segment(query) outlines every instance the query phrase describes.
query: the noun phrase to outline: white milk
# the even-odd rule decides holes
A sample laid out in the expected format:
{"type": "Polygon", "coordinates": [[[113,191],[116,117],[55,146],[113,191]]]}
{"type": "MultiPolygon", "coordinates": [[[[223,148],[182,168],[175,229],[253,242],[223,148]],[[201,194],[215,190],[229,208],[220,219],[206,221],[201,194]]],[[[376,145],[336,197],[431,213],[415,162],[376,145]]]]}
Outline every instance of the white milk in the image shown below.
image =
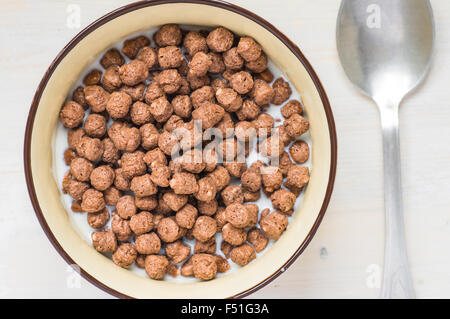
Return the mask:
{"type": "MultiPolygon", "coordinates": [[[[67,136],[68,130],[58,121],[53,137],[52,145],[53,153],[53,174],[58,185],[62,188],[62,183],[64,176],[69,169],[64,162],[64,152],[68,147],[67,136]]],[[[61,200],[69,216],[71,224],[82,239],[92,246],[91,238],[91,234],[94,230],[87,224],[87,213],[75,213],[71,211],[72,199],[70,195],[64,194],[61,190],[61,200]]],[[[275,119],[275,126],[281,125],[283,120],[280,110],[281,106],[272,105],[264,110],[275,119]]],[[[103,54],[103,52],[88,69],[84,71],[79,80],[73,88],[68,97],[70,100],[74,90],[82,84],[82,80],[87,73],[94,68],[103,70],[99,62],[103,54]]],[[[254,204],[258,204],[260,213],[263,209],[268,208],[273,212],[273,207],[269,198],[261,191],[261,198],[254,204]]],[[[266,163],[268,160],[256,152],[256,148],[254,146],[250,151],[249,155],[246,160],[248,168],[256,159],[266,163]]],[[[273,74],[275,79],[282,77],[286,80],[288,80],[287,76],[275,65],[269,60],[268,67],[273,74]]],[[[164,280],[180,282],[188,282],[197,281],[197,279],[184,277],[180,275],[176,278],[166,275],[164,280]]],[[[226,276],[241,267],[228,259],[230,266],[230,270],[223,274],[217,274],[217,276],[226,276]]],[[[145,270],[138,268],[134,263],[129,269],[140,276],[147,277],[145,270]]],[[[307,142],[311,150],[311,140],[309,131],[298,138],[307,142]]],[[[291,83],[291,88],[293,92],[289,99],[296,99],[301,101],[301,97],[294,87],[291,83]]],[[[221,233],[216,233],[217,250],[217,254],[223,255],[220,250],[221,237],[221,233]]],[[[151,40],[156,29],[151,31],[128,36],[127,39],[137,35],[147,35],[151,40]]],[[[294,212],[300,206],[303,200],[303,191],[302,194],[298,197],[294,207],[294,212]]],[[[204,27],[192,26],[182,26],[183,29],[196,30],[206,29],[204,27]]],[[[274,240],[269,240],[267,247],[261,253],[257,253],[257,257],[263,254],[273,245],[274,240]]],[[[191,251],[193,252],[195,241],[184,239],[184,242],[192,247],[191,251]]],[[[124,39],[112,47],[121,50],[124,39]]],[[[311,170],[311,157],[306,163],[301,165],[308,166],[311,170]]],[[[238,184],[238,179],[233,179],[232,184],[238,184]]],[[[110,227],[111,218],[106,227],[110,227]]],[[[125,55],[126,63],[130,61],[125,55]]],[[[294,216],[288,217],[289,222],[294,216]]],[[[109,207],[110,213],[114,207],[109,207]]],[[[288,151],[288,146],[285,150],[288,151]]],[[[108,124],[110,126],[111,120],[108,124]]]]}

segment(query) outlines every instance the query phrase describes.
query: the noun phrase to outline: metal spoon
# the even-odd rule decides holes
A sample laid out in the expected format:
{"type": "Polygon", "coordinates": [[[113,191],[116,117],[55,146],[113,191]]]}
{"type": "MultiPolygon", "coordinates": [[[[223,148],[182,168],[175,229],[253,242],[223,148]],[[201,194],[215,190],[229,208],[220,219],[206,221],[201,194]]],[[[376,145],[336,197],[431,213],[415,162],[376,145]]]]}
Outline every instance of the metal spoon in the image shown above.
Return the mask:
{"type": "Polygon", "coordinates": [[[411,275],[409,270],[404,232],[402,205],[401,173],[398,126],[398,107],[404,96],[414,89],[424,78],[429,68],[434,42],[434,23],[432,9],[428,0],[342,0],[337,22],[337,46],[341,62],[346,73],[351,81],[378,104],[381,120],[383,137],[386,232],[384,275],[381,296],[383,298],[415,298],[411,275]]]}

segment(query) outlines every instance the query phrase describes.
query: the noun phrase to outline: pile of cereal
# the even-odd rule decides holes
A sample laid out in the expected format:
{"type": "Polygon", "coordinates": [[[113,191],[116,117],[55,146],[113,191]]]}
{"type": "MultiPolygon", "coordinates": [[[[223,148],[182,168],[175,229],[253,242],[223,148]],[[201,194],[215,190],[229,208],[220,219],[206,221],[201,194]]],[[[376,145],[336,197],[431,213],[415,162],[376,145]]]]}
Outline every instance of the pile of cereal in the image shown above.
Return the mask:
{"type": "Polygon", "coordinates": [[[68,130],[68,148],[63,155],[70,168],[63,181],[63,191],[73,198],[72,211],[87,212],[87,223],[96,230],[91,236],[93,247],[101,253],[112,253],[112,259],[119,267],[128,268],[134,263],[154,279],[163,279],[165,275],[195,277],[201,280],[209,280],[230,269],[229,258],[237,265],[245,266],[267,247],[269,239],[277,240],[286,229],[297,198],[309,180],[309,167],[298,166],[309,159],[309,145],[298,138],[309,129],[309,122],[302,116],[303,110],[300,101],[289,99],[292,93],[289,83],[282,78],[276,79],[267,67],[267,57],[258,43],[248,36],[239,37],[222,27],[209,31],[186,31],[175,25],[164,25],[154,34],[153,43],[146,35],[125,40],[122,50],[109,49],[99,61],[105,70],[91,70],[83,80],[84,87],[78,87],[60,111],[60,121],[68,130]],[[255,138],[258,150],[269,162],[255,161],[248,168],[245,159],[255,138]],[[281,107],[284,122],[277,126],[275,119],[264,111],[270,103],[281,107]],[[272,200],[273,212],[268,207],[261,210],[255,203],[261,197],[261,191],[272,200]],[[195,241],[193,252],[187,241],[195,241]],[[222,242],[218,243],[216,233],[221,233],[222,242]],[[189,134],[178,134],[181,128],[189,134]],[[213,139],[218,132],[222,139],[213,139]],[[216,253],[218,244],[222,253],[216,253]]]}

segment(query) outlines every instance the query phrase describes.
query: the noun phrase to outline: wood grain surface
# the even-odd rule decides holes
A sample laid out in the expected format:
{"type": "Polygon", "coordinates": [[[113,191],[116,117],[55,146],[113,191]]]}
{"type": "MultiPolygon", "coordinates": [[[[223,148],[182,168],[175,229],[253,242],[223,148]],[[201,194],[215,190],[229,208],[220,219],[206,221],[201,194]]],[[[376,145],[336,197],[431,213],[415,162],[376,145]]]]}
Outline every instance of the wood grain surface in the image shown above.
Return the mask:
{"type": "MultiPolygon", "coordinates": [[[[378,112],[374,104],[356,91],[346,78],[339,63],[335,46],[335,23],[340,0],[240,0],[231,2],[251,10],[274,24],[300,47],[319,75],[331,101],[337,127],[339,149],[338,170],[334,193],[326,215],[316,235],[304,253],[284,274],[250,297],[273,298],[376,298],[379,294],[383,260],[384,224],[381,139],[378,112]]],[[[117,0],[26,1],[22,0],[0,0],[0,73],[1,100],[0,132],[1,140],[0,175],[0,297],[85,298],[110,298],[107,294],[82,279],[78,280],[73,271],[55,251],[39,226],[27,194],[23,168],[23,141],[25,124],[34,92],[47,67],[65,44],[83,28],[96,19],[129,1],[117,0]],[[69,15],[80,8],[80,25],[71,20],[69,15]]],[[[436,23],[436,49],[433,64],[425,83],[404,101],[400,113],[402,166],[406,233],[411,267],[418,298],[450,297],[450,248],[450,134],[450,0],[432,0],[436,23]]]]}

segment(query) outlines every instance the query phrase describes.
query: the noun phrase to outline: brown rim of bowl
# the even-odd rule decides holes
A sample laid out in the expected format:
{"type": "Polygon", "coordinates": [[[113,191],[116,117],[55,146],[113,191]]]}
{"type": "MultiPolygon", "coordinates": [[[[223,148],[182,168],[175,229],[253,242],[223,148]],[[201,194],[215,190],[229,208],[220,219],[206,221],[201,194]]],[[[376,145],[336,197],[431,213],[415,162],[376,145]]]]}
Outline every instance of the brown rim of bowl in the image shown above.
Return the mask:
{"type": "MultiPolygon", "coordinates": [[[[75,36],[61,51],[53,61],[45,73],[33,98],[27,122],[24,143],[24,164],[27,187],[32,204],[40,224],[51,243],[68,264],[76,264],[61,246],[50,229],[41,211],[37,198],[32,177],[31,160],[30,156],[31,148],[32,130],[37,109],[40,99],[49,79],[58,65],[68,53],[74,47],[85,37],[95,29],[111,20],[129,12],[145,7],[171,3],[190,3],[213,6],[228,10],[241,15],[259,24],[274,35],[291,50],[294,55],[301,61],[313,81],[322,101],[327,118],[331,143],[331,164],[326,194],[318,216],[307,236],[296,251],[281,268],[258,284],[229,298],[243,298],[253,293],[271,282],[286,270],[300,255],[308,245],[316,232],[323,218],[332,194],[337,166],[337,139],[334,120],[329,100],[319,79],[309,62],[297,46],[275,27],[264,19],[241,7],[219,0],[152,0],[135,2],[119,8],[105,15],[89,25],[75,36]]],[[[112,295],[121,298],[132,298],[107,286],[80,268],[81,275],[92,284],[112,295]]]]}

